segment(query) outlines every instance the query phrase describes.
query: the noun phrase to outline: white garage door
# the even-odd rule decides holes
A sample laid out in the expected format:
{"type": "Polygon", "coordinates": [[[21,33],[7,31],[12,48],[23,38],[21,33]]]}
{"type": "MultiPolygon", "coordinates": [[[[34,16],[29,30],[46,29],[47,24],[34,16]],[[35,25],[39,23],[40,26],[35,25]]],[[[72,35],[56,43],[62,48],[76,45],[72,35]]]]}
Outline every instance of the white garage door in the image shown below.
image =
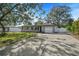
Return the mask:
{"type": "Polygon", "coordinates": [[[53,27],[46,26],[45,29],[45,33],[52,33],[53,31],[53,27]]]}

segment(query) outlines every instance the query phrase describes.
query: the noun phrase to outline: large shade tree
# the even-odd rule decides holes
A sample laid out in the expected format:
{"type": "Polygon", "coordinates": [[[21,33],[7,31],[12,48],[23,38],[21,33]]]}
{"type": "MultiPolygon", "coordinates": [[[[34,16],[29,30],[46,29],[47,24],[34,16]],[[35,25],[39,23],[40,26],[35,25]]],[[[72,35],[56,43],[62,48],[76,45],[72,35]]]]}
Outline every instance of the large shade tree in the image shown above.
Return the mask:
{"type": "Polygon", "coordinates": [[[7,3],[1,3],[0,6],[0,26],[2,29],[2,30],[1,34],[4,35],[5,33],[5,26],[8,25],[16,25],[17,23],[21,23],[25,24],[31,21],[32,19],[33,21],[33,18],[38,11],[42,9],[41,8],[42,4],[38,4],[30,3],[25,4],[23,3],[24,4],[16,3],[11,3],[13,4],[7,3]]]}
{"type": "Polygon", "coordinates": [[[43,25],[43,21],[42,21],[38,20],[40,21],[35,22],[35,25],[43,25]]]}
{"type": "Polygon", "coordinates": [[[58,26],[59,27],[60,27],[67,24],[70,20],[71,18],[71,11],[70,13],[71,9],[71,8],[67,6],[55,6],[57,7],[53,7],[50,12],[47,16],[48,16],[48,20],[47,21],[52,23],[58,26]]]}

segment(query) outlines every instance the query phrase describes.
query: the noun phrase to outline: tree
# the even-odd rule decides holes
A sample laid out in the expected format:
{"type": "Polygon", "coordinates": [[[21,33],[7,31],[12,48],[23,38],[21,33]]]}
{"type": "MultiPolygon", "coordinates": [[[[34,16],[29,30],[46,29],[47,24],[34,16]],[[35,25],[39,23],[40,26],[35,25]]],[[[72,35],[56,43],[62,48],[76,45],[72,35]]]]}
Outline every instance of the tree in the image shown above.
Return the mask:
{"type": "Polygon", "coordinates": [[[74,31],[74,27],[73,24],[74,20],[73,19],[69,19],[68,24],[66,24],[65,28],[68,28],[66,29],[73,32],[74,31]]]}
{"type": "Polygon", "coordinates": [[[70,15],[71,8],[67,6],[56,6],[58,7],[53,7],[48,15],[48,18],[51,19],[51,22],[59,27],[61,27],[63,25],[67,24],[70,18],[71,18],[71,13],[70,15]]]}
{"type": "Polygon", "coordinates": [[[35,22],[35,25],[42,25],[43,23],[43,22],[39,20],[40,21],[35,22]]]}
{"type": "Polygon", "coordinates": [[[79,34],[79,17],[77,20],[73,22],[71,27],[72,27],[73,34],[74,33],[79,34]]]}
{"type": "Polygon", "coordinates": [[[9,4],[5,3],[1,3],[0,6],[0,25],[2,29],[2,33],[0,34],[4,35],[5,33],[5,26],[4,28],[5,24],[10,25],[17,25],[18,21],[20,23],[24,23],[24,24],[29,22],[29,21],[33,20],[33,18],[35,14],[36,13],[39,11],[42,5],[40,4],[36,4],[30,3],[32,4],[28,3],[26,4],[12,3],[13,4],[7,3],[9,4]],[[37,10],[38,11],[36,11],[36,10],[37,10]]]}
{"type": "Polygon", "coordinates": [[[72,24],[74,21],[72,18],[70,19],[68,19],[68,25],[71,26],[72,26],[72,24]]]}

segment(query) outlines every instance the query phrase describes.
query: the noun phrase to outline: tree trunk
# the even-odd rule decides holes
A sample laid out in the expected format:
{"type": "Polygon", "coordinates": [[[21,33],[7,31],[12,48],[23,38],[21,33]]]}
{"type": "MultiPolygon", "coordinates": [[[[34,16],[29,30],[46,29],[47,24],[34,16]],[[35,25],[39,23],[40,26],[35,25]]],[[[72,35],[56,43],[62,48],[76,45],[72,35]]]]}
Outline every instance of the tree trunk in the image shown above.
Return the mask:
{"type": "Polygon", "coordinates": [[[2,30],[2,31],[0,35],[3,36],[5,35],[5,29],[4,25],[0,22],[0,23],[2,30]]]}
{"type": "Polygon", "coordinates": [[[57,25],[58,25],[58,29],[59,28],[61,27],[61,23],[59,18],[57,25]]]}
{"type": "Polygon", "coordinates": [[[60,28],[61,26],[60,25],[60,21],[57,22],[57,27],[60,28]]]}

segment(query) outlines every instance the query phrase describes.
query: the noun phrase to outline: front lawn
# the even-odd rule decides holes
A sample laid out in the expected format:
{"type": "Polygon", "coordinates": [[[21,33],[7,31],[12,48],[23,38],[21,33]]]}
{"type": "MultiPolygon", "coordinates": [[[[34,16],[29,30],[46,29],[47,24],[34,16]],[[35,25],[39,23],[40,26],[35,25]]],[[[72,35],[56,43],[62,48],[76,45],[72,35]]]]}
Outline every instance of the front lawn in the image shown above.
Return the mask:
{"type": "Polygon", "coordinates": [[[7,32],[5,36],[0,36],[0,47],[7,45],[13,44],[18,41],[22,40],[23,38],[27,38],[26,39],[31,37],[36,35],[34,34],[36,33],[30,32],[7,32]]]}

